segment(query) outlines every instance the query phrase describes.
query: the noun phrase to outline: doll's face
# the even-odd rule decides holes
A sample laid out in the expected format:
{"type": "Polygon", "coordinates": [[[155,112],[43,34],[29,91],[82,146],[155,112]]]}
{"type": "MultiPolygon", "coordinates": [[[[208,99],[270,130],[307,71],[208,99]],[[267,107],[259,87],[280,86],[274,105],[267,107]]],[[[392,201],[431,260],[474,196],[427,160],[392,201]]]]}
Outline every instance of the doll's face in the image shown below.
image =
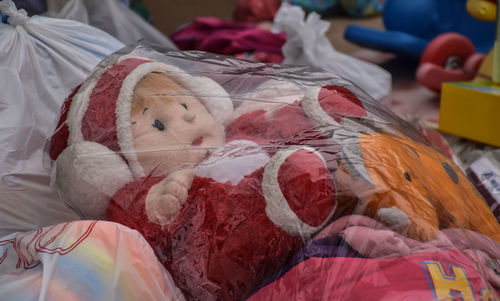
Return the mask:
{"type": "Polygon", "coordinates": [[[131,125],[134,145],[138,161],[142,166],[146,175],[151,174],[167,174],[180,169],[194,166],[207,157],[211,150],[221,145],[225,139],[222,129],[200,100],[190,92],[169,79],[165,74],[151,73],[142,79],[135,88],[131,112],[131,125]]]}

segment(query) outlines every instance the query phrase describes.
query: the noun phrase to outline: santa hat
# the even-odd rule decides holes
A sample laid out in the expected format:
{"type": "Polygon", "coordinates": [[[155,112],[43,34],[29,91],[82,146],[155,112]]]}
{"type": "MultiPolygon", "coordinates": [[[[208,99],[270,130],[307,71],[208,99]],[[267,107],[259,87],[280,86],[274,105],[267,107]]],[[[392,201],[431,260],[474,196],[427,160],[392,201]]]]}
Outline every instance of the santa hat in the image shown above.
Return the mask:
{"type": "Polygon", "coordinates": [[[66,199],[86,217],[102,217],[110,197],[121,187],[135,178],[145,176],[144,171],[137,159],[133,144],[130,116],[132,102],[135,86],[147,75],[154,72],[164,74],[198,98],[221,126],[229,117],[233,110],[233,104],[226,91],[214,81],[206,77],[194,76],[174,66],[143,58],[124,56],[111,65],[98,71],[72,93],[64,104],[57,130],[51,139],[50,152],[51,158],[56,161],[57,184],[66,199]]]}

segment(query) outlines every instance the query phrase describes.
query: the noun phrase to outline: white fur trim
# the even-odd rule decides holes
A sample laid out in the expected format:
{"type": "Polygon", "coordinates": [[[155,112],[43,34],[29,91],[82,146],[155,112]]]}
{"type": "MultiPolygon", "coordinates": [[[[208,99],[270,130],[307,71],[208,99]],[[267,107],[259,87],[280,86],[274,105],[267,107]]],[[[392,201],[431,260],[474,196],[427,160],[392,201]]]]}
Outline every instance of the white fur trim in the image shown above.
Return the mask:
{"type": "Polygon", "coordinates": [[[185,82],[181,82],[182,85],[191,90],[198,96],[219,124],[223,125],[228,121],[233,111],[233,104],[231,99],[225,90],[215,81],[207,77],[192,77],[191,79],[185,82]]]}
{"type": "Polygon", "coordinates": [[[309,88],[305,94],[303,101],[301,103],[304,111],[307,116],[313,123],[317,128],[320,132],[327,133],[340,128],[340,124],[327,114],[321,106],[318,99],[320,91],[322,87],[313,87],[309,88]]]}
{"type": "Polygon", "coordinates": [[[381,220],[385,222],[394,227],[398,227],[407,226],[411,224],[411,222],[408,217],[403,211],[398,208],[394,206],[393,206],[389,208],[382,208],[377,211],[378,216],[382,219],[381,220]]]}
{"type": "Polygon", "coordinates": [[[328,222],[335,211],[336,204],[326,219],[320,226],[314,227],[303,222],[293,211],[289,206],[279,186],[278,178],[279,174],[279,169],[286,159],[288,157],[297,151],[304,149],[318,156],[322,160],[326,167],[326,163],[320,153],[309,147],[294,147],[277,152],[271,159],[264,170],[263,176],[262,187],[263,194],[266,201],[266,214],[273,223],[293,236],[299,236],[303,238],[308,238],[323,228],[328,222]]]}
{"type": "Polygon", "coordinates": [[[93,142],[81,142],[69,146],[60,154],[56,161],[56,183],[65,201],[84,218],[89,219],[99,219],[104,218],[106,209],[110,199],[117,191],[127,183],[133,180],[131,172],[123,158],[103,145],[93,142]]]}
{"type": "Polygon", "coordinates": [[[362,150],[359,142],[360,133],[342,128],[334,132],[333,139],[342,145],[341,157],[346,166],[352,174],[368,183],[368,184],[375,185],[368,172],[366,168],[362,150]]]}

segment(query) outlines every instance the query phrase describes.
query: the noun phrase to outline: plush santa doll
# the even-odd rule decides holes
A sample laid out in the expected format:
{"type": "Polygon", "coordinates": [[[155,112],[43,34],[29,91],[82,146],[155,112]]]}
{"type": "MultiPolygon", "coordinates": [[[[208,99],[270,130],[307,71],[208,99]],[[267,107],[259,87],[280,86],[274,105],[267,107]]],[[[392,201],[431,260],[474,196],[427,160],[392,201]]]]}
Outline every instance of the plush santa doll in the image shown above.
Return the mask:
{"type": "MultiPolygon", "coordinates": [[[[229,125],[232,134],[226,139],[223,125],[227,124],[233,110],[232,102],[225,91],[215,82],[205,77],[193,76],[173,66],[141,58],[123,57],[96,73],[73,93],[64,104],[58,128],[51,142],[51,157],[55,161],[57,185],[69,204],[87,218],[105,218],[124,224],[140,231],[148,241],[188,298],[201,300],[238,299],[246,297],[271,273],[284,264],[307,239],[327,224],[335,212],[336,204],[334,183],[321,152],[305,144],[277,143],[270,149],[245,128],[229,125]]],[[[240,124],[248,117],[240,116],[233,124],[240,124]]],[[[286,132],[287,124],[281,124],[282,130],[286,132]]],[[[243,123],[259,123],[257,119],[243,123]]],[[[268,142],[273,137],[263,137],[268,142]]]]}

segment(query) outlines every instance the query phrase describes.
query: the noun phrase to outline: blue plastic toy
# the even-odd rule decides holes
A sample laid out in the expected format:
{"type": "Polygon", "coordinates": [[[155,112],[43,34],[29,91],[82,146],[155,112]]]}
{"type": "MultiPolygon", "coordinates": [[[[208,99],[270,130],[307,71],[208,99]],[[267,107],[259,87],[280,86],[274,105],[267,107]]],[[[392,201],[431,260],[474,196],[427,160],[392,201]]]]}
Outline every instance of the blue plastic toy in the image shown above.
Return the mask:
{"type": "Polygon", "coordinates": [[[313,11],[318,13],[325,17],[330,17],[335,14],[343,12],[344,13],[351,17],[358,18],[366,17],[380,13],[383,9],[386,0],[283,0],[283,2],[288,2],[294,5],[300,6],[308,12],[312,12],[313,11]]]}
{"type": "Polygon", "coordinates": [[[391,52],[401,56],[419,59],[430,40],[443,33],[450,32],[460,33],[470,39],[478,52],[488,52],[494,43],[495,24],[475,19],[466,12],[466,0],[388,0],[385,5],[383,13],[383,20],[386,31],[354,25],[349,25],[344,33],[345,39],[361,46],[387,52],[391,52]]]}
{"type": "Polygon", "coordinates": [[[359,18],[370,16],[381,13],[385,4],[386,0],[340,0],[342,8],[349,16],[359,18]]]}

